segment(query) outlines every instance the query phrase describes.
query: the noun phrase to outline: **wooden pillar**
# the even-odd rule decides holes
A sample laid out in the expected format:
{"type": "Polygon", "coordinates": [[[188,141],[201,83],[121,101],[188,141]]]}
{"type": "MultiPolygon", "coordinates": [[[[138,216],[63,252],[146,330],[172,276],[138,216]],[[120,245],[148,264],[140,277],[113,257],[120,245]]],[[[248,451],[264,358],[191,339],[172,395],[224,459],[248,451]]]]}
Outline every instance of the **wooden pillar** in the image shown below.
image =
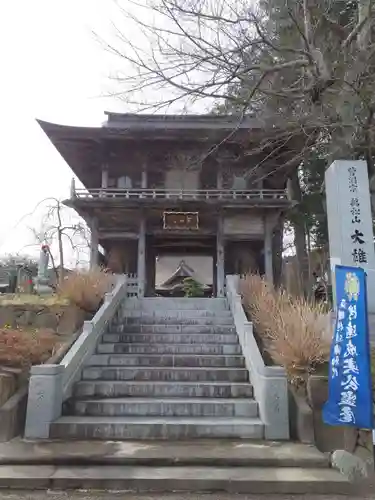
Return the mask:
{"type": "Polygon", "coordinates": [[[92,219],[90,225],[91,236],[90,249],[90,269],[92,269],[98,266],[99,264],[99,248],[98,250],[99,241],[97,223],[96,219],[92,219]]]}
{"type": "Polygon", "coordinates": [[[146,251],[146,288],[145,294],[148,296],[155,296],[155,274],[156,268],[155,255],[155,251],[153,246],[147,238],[146,239],[147,246],[146,251]]]}
{"type": "Polygon", "coordinates": [[[103,189],[107,189],[108,187],[108,171],[107,167],[103,167],[102,170],[102,175],[101,186],[103,189]]]}
{"type": "Polygon", "coordinates": [[[102,176],[101,181],[101,186],[102,190],[100,193],[100,197],[104,197],[106,196],[106,192],[105,191],[108,187],[108,170],[106,165],[102,167],[102,173],[101,171],[102,176]]]}
{"type": "Polygon", "coordinates": [[[273,284],[274,280],[273,279],[273,268],[272,245],[273,221],[269,216],[265,216],[264,222],[265,226],[264,250],[264,258],[265,276],[268,282],[273,284]]]}
{"type": "Polygon", "coordinates": [[[218,219],[217,231],[216,252],[216,297],[224,297],[225,276],[224,263],[224,246],[223,223],[223,218],[221,214],[219,214],[218,219]]]}
{"type": "Polygon", "coordinates": [[[138,261],[137,268],[138,290],[138,297],[144,297],[145,293],[146,269],[146,223],[144,215],[142,213],[139,230],[138,245],[138,261]]]}
{"type": "Polygon", "coordinates": [[[70,198],[73,199],[76,197],[76,191],[75,182],[75,178],[73,177],[71,181],[70,194],[70,198]]]}
{"type": "Polygon", "coordinates": [[[142,171],[141,184],[141,188],[143,189],[147,189],[148,180],[147,171],[147,166],[145,165],[143,165],[142,171]]]}
{"type": "Polygon", "coordinates": [[[217,296],[217,253],[216,249],[214,250],[212,261],[212,296],[215,297],[217,296]]]}
{"type": "Polygon", "coordinates": [[[220,164],[218,165],[217,176],[217,189],[221,190],[222,188],[223,190],[223,172],[222,165],[220,164]]]}

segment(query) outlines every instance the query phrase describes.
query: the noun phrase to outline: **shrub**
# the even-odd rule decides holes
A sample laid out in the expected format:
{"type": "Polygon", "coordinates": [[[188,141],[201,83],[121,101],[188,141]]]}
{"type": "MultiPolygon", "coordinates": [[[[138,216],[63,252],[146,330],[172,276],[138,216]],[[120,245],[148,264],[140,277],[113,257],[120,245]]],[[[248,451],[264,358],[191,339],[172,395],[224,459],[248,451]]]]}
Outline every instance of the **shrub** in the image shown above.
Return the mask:
{"type": "Polygon", "coordinates": [[[5,328],[0,330],[0,365],[22,368],[27,368],[35,364],[39,364],[48,360],[53,354],[55,349],[58,345],[59,337],[49,330],[35,330],[31,331],[18,329],[5,328]]]}
{"type": "Polygon", "coordinates": [[[242,294],[244,306],[256,328],[256,332],[261,338],[263,344],[275,363],[285,367],[290,379],[295,382],[302,376],[317,369],[318,366],[324,364],[328,359],[332,332],[329,315],[324,312],[324,305],[310,302],[301,298],[294,299],[282,290],[277,290],[258,275],[249,275],[240,281],[240,290],[242,294]]]}
{"type": "Polygon", "coordinates": [[[204,295],[204,290],[201,284],[197,282],[197,281],[190,277],[183,279],[183,287],[185,295],[185,297],[192,298],[199,297],[203,297],[204,295]]]}
{"type": "Polygon", "coordinates": [[[114,283],[114,276],[105,272],[99,268],[77,271],[72,273],[65,277],[63,281],[58,287],[58,293],[63,297],[67,298],[69,301],[85,311],[92,313],[97,311],[101,304],[105,294],[113,289],[114,283]]]}

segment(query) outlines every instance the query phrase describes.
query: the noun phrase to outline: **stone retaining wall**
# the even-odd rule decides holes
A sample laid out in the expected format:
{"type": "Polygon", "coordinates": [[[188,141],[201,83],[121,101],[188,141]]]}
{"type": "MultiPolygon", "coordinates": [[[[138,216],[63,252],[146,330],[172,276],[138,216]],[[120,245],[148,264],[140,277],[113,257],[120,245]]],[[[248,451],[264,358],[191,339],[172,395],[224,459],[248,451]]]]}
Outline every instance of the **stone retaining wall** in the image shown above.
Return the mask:
{"type": "MultiPolygon", "coordinates": [[[[39,304],[7,304],[0,306],[0,328],[5,327],[27,331],[40,330],[51,330],[58,335],[61,346],[47,363],[55,363],[60,361],[69,349],[76,339],[83,323],[88,314],[74,306],[66,304],[51,305],[39,304]]],[[[29,372],[20,368],[0,367],[0,442],[5,442],[15,437],[23,432],[25,422],[28,390],[28,382],[29,372]]]]}
{"type": "Polygon", "coordinates": [[[59,334],[68,334],[74,332],[81,326],[87,315],[88,314],[75,306],[69,304],[65,305],[13,304],[7,305],[0,305],[0,328],[7,325],[13,328],[21,328],[50,329],[59,334]]]}
{"type": "Polygon", "coordinates": [[[16,392],[18,383],[17,382],[17,376],[11,373],[4,373],[0,372],[0,409],[7,400],[16,392]]]}
{"type": "MultiPolygon", "coordinates": [[[[16,374],[5,373],[3,379],[3,383],[1,386],[1,375],[0,379],[0,442],[6,442],[23,433],[25,425],[26,414],[28,393],[28,374],[20,373],[18,378],[16,374]]],[[[47,364],[59,363],[67,353],[78,337],[80,333],[79,328],[56,352],[47,362],[47,364]]]]}
{"type": "Polygon", "coordinates": [[[20,433],[25,419],[26,400],[27,390],[27,384],[25,380],[27,376],[22,370],[3,369],[2,372],[0,367],[0,442],[5,442],[11,439],[20,433]],[[22,397],[18,394],[21,388],[22,397]],[[18,403],[15,405],[15,400],[18,403]],[[22,409],[22,402],[23,404],[23,412],[22,409]]]}

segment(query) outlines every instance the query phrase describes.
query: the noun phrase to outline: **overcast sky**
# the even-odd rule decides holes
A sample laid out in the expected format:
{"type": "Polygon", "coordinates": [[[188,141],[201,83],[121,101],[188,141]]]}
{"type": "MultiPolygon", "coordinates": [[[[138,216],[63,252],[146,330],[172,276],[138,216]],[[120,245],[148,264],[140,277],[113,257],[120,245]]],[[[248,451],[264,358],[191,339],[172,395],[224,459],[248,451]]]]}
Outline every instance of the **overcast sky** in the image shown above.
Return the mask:
{"type": "Polygon", "coordinates": [[[92,30],[103,33],[107,30],[112,13],[112,0],[0,0],[0,45],[1,67],[0,104],[1,113],[0,182],[0,254],[23,251],[31,252],[36,250],[26,246],[34,241],[27,227],[37,225],[41,215],[40,210],[33,216],[24,218],[22,222],[18,223],[25,215],[33,211],[35,206],[43,199],[50,196],[60,198],[68,197],[72,172],[37,125],[35,117],[58,123],[92,125],[100,124],[104,119],[103,111],[107,109],[122,109],[119,103],[113,103],[103,97],[108,86],[107,78],[110,68],[108,57],[93,35],[92,30]]]}
{"type": "MultiPolygon", "coordinates": [[[[94,36],[93,31],[112,42],[114,32],[110,22],[115,22],[123,33],[143,46],[142,38],[134,25],[120,16],[114,0],[0,0],[0,110],[0,255],[19,252],[39,255],[38,246],[29,246],[36,241],[29,228],[38,228],[45,206],[34,212],[35,207],[44,199],[50,197],[61,199],[68,198],[72,173],[69,167],[46,137],[36,122],[36,118],[62,124],[81,125],[100,125],[105,119],[104,110],[114,110],[124,112],[135,112],[118,100],[114,101],[105,96],[110,88],[109,74],[119,70],[124,74],[129,74],[123,62],[110,57],[94,36]]],[[[149,10],[134,8],[133,0],[121,0],[123,4],[144,22],[151,22],[152,15],[149,10]]],[[[199,102],[199,111],[206,111],[199,102]]]]}

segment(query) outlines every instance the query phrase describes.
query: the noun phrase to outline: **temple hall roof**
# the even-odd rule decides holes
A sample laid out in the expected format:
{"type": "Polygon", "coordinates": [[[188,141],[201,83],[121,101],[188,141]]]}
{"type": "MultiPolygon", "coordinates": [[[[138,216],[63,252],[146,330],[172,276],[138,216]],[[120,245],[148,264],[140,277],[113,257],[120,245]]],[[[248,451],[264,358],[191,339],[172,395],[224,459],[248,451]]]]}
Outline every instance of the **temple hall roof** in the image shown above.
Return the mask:
{"type": "Polygon", "coordinates": [[[106,120],[100,127],[87,127],[64,125],[38,120],[38,123],[76,175],[87,188],[100,186],[102,165],[108,160],[108,154],[116,154],[112,151],[119,145],[129,149],[132,148],[144,152],[146,142],[148,145],[146,151],[152,151],[151,144],[162,143],[166,145],[198,145],[209,150],[210,146],[223,143],[228,144],[241,144],[259,141],[265,129],[265,125],[251,117],[240,118],[232,115],[170,115],[126,114],[106,112],[106,120]]]}

